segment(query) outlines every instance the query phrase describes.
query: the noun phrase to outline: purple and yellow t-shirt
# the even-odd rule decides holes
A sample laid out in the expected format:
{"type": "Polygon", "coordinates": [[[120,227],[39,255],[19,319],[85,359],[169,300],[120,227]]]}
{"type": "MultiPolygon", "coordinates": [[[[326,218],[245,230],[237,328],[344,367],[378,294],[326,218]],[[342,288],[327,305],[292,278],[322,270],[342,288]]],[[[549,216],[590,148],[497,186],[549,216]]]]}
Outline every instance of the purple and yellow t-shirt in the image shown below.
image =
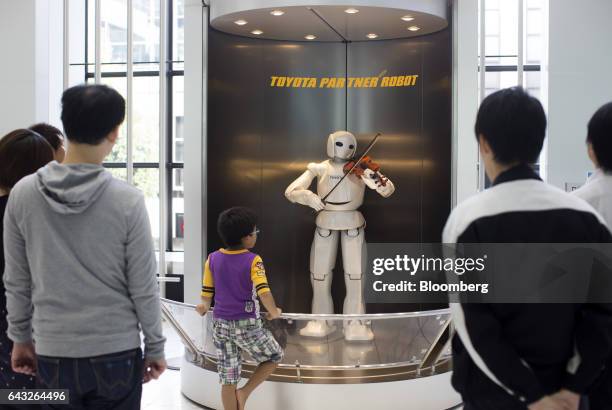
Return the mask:
{"type": "Polygon", "coordinates": [[[235,320],[254,318],[259,318],[259,304],[256,297],[270,291],[261,257],[247,250],[232,251],[222,249],[210,254],[205,264],[203,284],[201,295],[205,297],[214,297],[215,302],[214,313],[214,319],[235,320]]]}

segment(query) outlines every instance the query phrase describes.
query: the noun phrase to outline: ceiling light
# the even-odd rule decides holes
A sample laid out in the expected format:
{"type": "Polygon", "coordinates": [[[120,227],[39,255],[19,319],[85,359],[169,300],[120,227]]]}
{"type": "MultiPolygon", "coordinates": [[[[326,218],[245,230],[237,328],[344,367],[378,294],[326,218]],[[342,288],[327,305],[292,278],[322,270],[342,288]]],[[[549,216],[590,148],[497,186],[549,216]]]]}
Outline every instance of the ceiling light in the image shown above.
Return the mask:
{"type": "Polygon", "coordinates": [[[415,32],[420,30],[420,27],[416,26],[412,26],[407,28],[409,29],[407,30],[415,32]]]}
{"type": "Polygon", "coordinates": [[[307,35],[306,34],[305,39],[310,40],[315,40],[317,37],[315,35],[309,34],[311,35],[307,35]]]}
{"type": "Polygon", "coordinates": [[[255,35],[259,35],[263,34],[263,31],[256,29],[258,30],[255,30],[251,31],[251,34],[255,35]]]}
{"type": "Polygon", "coordinates": [[[247,24],[247,21],[245,20],[238,20],[234,22],[237,25],[242,26],[247,24]]]}
{"type": "Polygon", "coordinates": [[[404,21],[409,22],[414,20],[414,17],[409,15],[407,15],[400,18],[404,21]]]}
{"type": "Polygon", "coordinates": [[[274,16],[281,16],[285,14],[285,12],[281,10],[273,10],[270,14],[274,16]]]}
{"type": "Polygon", "coordinates": [[[359,10],[354,8],[350,8],[345,10],[345,13],[350,14],[355,14],[359,12],[359,10]]]}
{"type": "Polygon", "coordinates": [[[371,39],[375,39],[378,38],[378,35],[374,33],[371,33],[367,35],[367,38],[371,39]]]}

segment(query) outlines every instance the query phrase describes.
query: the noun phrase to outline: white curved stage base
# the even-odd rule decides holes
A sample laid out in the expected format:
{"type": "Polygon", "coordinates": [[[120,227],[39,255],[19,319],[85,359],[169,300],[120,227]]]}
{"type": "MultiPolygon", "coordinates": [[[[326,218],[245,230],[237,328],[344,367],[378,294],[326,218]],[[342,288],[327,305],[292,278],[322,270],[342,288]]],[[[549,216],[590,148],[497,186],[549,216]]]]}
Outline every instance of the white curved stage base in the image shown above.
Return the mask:
{"type": "MultiPolygon", "coordinates": [[[[393,410],[400,408],[418,410],[445,410],[461,404],[461,398],[453,389],[450,382],[451,372],[439,375],[395,382],[359,384],[310,384],[266,382],[249,397],[248,410],[358,410],[362,409],[393,410]]],[[[220,387],[217,374],[197,366],[183,358],[181,369],[181,385],[182,393],[194,402],[216,410],[222,410],[220,387]]]]}

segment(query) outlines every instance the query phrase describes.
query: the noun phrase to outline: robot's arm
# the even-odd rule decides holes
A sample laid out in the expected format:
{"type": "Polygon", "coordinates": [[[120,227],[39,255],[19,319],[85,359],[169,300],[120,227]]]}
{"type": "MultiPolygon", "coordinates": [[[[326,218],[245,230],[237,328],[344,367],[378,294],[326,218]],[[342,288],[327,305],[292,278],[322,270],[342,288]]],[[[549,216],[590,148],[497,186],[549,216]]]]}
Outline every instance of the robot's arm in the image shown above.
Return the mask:
{"type": "Polygon", "coordinates": [[[369,188],[377,191],[382,197],[387,198],[393,194],[395,190],[394,184],[385,176],[379,172],[376,172],[370,169],[366,169],[363,174],[362,179],[369,188]],[[381,181],[384,181],[384,185],[383,185],[381,181]]]}
{"type": "Polygon", "coordinates": [[[319,196],[308,189],[316,176],[316,174],[311,170],[309,165],[309,169],[304,172],[304,173],[288,186],[285,192],[286,198],[293,203],[298,203],[302,205],[309,206],[318,211],[323,210],[324,205],[319,196]]]}

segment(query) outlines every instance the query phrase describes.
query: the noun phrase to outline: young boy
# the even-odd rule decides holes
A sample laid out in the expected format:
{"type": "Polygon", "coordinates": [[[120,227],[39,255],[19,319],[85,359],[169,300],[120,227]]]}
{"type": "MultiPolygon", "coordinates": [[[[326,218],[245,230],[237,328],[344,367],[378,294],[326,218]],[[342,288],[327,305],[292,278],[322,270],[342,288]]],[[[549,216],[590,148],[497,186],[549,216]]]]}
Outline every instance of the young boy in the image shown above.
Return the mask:
{"type": "Polygon", "coordinates": [[[267,319],[272,320],[280,317],[282,311],[276,305],[268,284],[261,257],[249,251],[256,244],[258,231],[256,227],[257,217],[251,210],[241,207],[234,207],[225,211],[219,216],[217,229],[226,247],[209,255],[205,268],[202,291],[202,303],[195,308],[199,314],[204,315],[210,308],[213,294],[215,299],[213,335],[218,357],[218,371],[222,388],[222,401],[225,410],[243,410],[249,396],[275,369],[282,358],[283,351],[270,332],[262,327],[259,311],[258,296],[268,312],[267,319]],[[241,373],[241,351],[246,351],[259,365],[247,383],[242,388],[236,389],[241,373]]]}

